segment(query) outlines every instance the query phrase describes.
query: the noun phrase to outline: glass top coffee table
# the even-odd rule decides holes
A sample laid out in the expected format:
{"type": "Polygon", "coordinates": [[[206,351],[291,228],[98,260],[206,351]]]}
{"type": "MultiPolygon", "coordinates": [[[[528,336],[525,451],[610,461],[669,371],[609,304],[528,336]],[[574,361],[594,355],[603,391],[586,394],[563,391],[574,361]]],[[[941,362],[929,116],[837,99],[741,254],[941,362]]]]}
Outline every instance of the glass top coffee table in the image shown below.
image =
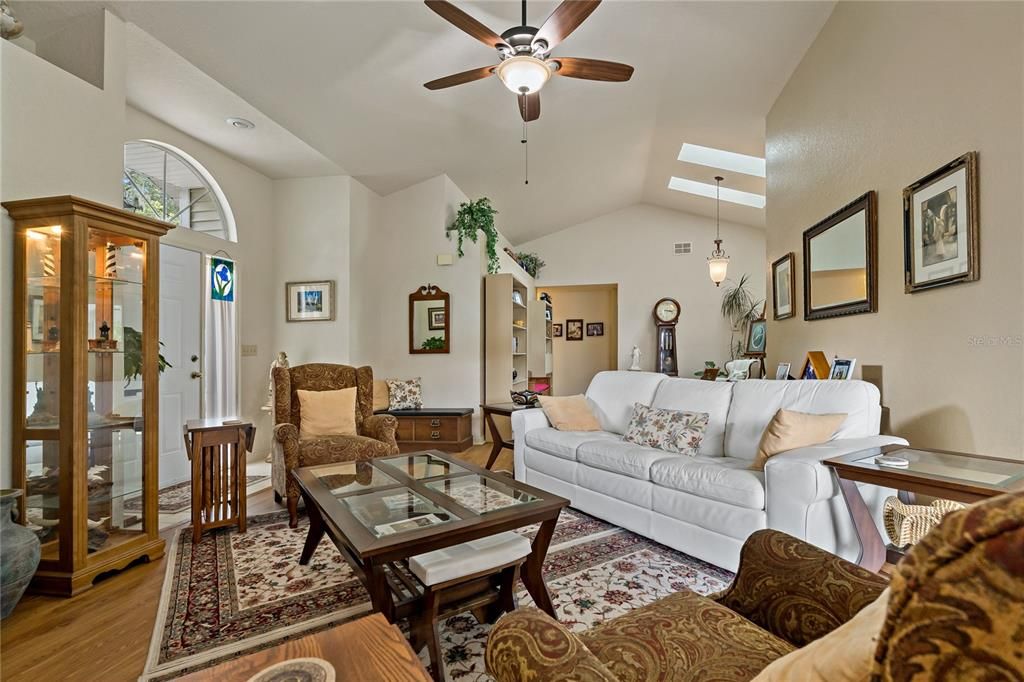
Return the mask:
{"type": "Polygon", "coordinates": [[[893,548],[887,547],[856,484],[867,483],[898,490],[900,499],[911,504],[916,493],[970,504],[1005,493],[1024,490],[1024,462],[964,453],[891,445],[857,452],[823,461],[834,473],[861,543],[862,550],[859,565],[877,572],[887,559],[897,559],[893,548]],[[906,461],[906,466],[892,466],[876,461],[881,455],[894,456],[906,461]]]}
{"type": "Polygon", "coordinates": [[[307,565],[324,534],[328,535],[360,578],[370,594],[374,609],[394,623],[413,614],[424,588],[406,566],[408,557],[535,524],[540,524],[522,574],[522,580],[537,606],[555,618],[554,608],[540,571],[559,515],[568,500],[457,459],[443,452],[427,451],[378,458],[359,462],[347,462],[294,469],[311,523],[299,563],[307,565]]]}

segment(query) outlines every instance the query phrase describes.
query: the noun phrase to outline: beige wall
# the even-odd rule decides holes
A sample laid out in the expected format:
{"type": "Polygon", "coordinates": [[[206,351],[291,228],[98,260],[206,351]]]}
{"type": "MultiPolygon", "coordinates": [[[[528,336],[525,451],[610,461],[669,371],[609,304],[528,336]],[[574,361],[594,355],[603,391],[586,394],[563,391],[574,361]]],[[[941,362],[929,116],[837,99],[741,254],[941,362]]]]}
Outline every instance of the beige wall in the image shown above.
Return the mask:
{"type": "Polygon", "coordinates": [[[552,299],[553,322],[563,324],[563,337],[553,339],[553,395],[563,396],[584,393],[596,372],[617,368],[618,305],[616,284],[604,285],[548,287],[538,287],[539,291],[549,293],[552,299]],[[584,319],[584,335],[582,341],[568,341],[564,333],[564,327],[566,319],[584,319]],[[599,337],[586,335],[586,323],[604,322],[604,335],[599,337]]]}
{"type": "MultiPolygon", "coordinates": [[[[721,364],[728,360],[730,329],[719,312],[723,288],[716,288],[709,278],[706,257],[714,246],[715,220],[647,204],[636,204],[517,246],[516,251],[537,252],[547,263],[537,280],[537,287],[613,283],[618,283],[618,314],[617,367],[628,368],[632,346],[640,347],[642,369],[653,371],[655,364],[655,326],[652,315],[653,306],[661,297],[671,297],[680,302],[681,314],[677,330],[679,374],[688,377],[709,359],[721,364]],[[692,241],[693,252],[686,255],[673,255],[674,242],[692,241]]],[[[725,250],[730,255],[729,280],[738,280],[743,273],[749,274],[755,298],[764,298],[765,272],[765,232],[759,228],[723,223],[720,228],[725,250]]],[[[566,317],[555,307],[556,322],[566,317]]]]}
{"type": "MultiPolygon", "coordinates": [[[[801,232],[867,190],[877,190],[879,202],[879,312],[809,323],[798,317],[769,324],[769,361],[799,363],[808,349],[858,359],[860,366],[881,366],[883,401],[890,407],[893,431],[916,444],[1011,457],[1022,457],[1022,237],[1022,120],[1022,26],[1024,7],[1021,3],[868,3],[841,2],[779,96],[767,119],[768,202],[767,207],[768,260],[793,250],[802,269],[801,232]],[[981,281],[910,295],[903,292],[902,188],[971,149],[980,154],[981,281]]],[[[796,299],[802,309],[802,277],[798,275],[796,299]]]]}

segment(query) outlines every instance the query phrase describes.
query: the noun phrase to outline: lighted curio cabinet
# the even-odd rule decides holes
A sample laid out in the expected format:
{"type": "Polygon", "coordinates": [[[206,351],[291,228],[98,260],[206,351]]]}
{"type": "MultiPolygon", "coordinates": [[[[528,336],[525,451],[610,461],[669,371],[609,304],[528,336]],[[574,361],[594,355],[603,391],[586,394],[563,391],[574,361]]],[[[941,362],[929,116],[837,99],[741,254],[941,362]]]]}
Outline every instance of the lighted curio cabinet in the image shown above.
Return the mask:
{"type": "Polygon", "coordinates": [[[75,197],[63,196],[3,203],[14,223],[13,376],[13,481],[23,489],[19,519],[40,536],[43,556],[30,590],[67,596],[87,589],[99,574],[124,568],[141,557],[160,558],[165,544],[158,534],[157,496],[158,464],[158,374],[159,240],[172,225],[75,197]]]}

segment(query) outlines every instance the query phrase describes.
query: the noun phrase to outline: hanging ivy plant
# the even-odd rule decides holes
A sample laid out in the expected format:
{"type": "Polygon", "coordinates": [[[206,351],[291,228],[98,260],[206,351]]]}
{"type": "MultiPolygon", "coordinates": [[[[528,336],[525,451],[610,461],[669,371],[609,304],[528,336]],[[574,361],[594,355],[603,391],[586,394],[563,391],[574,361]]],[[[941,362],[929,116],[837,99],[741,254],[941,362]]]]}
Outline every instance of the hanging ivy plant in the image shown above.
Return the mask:
{"type": "Polygon", "coordinates": [[[463,257],[463,243],[466,238],[474,243],[478,241],[479,232],[483,232],[486,237],[486,248],[488,259],[488,274],[495,274],[499,272],[499,261],[497,251],[497,232],[494,222],[494,217],[497,213],[486,196],[474,201],[462,203],[454,220],[447,228],[447,235],[450,240],[453,231],[457,233],[457,257],[463,257]]]}

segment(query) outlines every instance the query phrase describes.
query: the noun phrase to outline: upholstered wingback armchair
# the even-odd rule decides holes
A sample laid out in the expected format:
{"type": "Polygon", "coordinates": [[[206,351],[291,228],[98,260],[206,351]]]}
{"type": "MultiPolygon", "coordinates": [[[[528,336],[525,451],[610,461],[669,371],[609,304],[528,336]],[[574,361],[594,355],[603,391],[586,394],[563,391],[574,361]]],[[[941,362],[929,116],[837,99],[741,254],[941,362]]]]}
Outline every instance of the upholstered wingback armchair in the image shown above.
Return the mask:
{"type": "Polygon", "coordinates": [[[396,441],[397,419],[390,415],[374,415],[372,410],[373,394],[373,376],[371,367],[357,368],[345,365],[315,363],[288,368],[280,367],[273,369],[274,397],[274,431],[272,469],[274,491],[279,501],[282,497],[286,498],[292,528],[297,525],[298,484],[289,476],[292,468],[337,462],[366,460],[400,452],[396,441]],[[356,416],[356,435],[335,435],[300,439],[301,411],[297,390],[316,391],[338,390],[357,387],[356,416]]]}
{"type": "MultiPolygon", "coordinates": [[[[887,584],[885,579],[796,538],[771,529],[752,533],[742,548],[738,573],[730,588],[706,598],[685,590],[611,620],[577,635],[535,608],[519,609],[501,618],[492,630],[486,648],[487,670],[500,682],[611,682],[621,680],[690,680],[750,681],[773,661],[830,633],[876,599],[887,584]]],[[[889,585],[890,593],[873,648],[865,675],[873,682],[910,682],[935,679],[1024,680],[1024,492],[1003,495],[950,514],[900,561],[889,585]]],[[[819,678],[795,673],[791,667],[780,669],[785,679],[819,678]]]]}

